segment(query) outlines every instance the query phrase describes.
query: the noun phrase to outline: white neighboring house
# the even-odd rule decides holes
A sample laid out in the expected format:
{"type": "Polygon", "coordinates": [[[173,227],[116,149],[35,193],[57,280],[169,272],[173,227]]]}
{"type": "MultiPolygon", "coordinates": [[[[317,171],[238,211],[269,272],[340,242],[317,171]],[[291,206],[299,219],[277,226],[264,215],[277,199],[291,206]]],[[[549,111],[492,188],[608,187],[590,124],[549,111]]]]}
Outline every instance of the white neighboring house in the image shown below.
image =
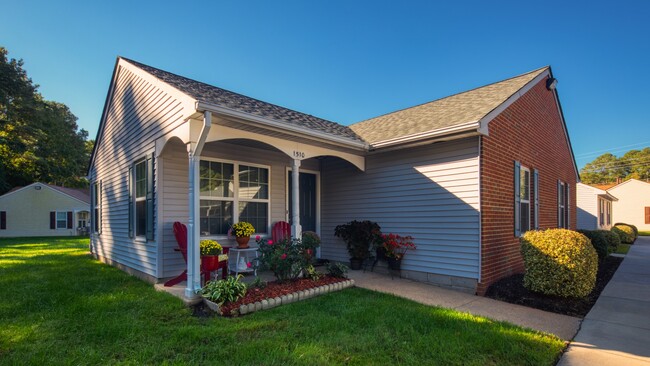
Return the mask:
{"type": "Polygon", "coordinates": [[[614,212],[614,223],[625,223],[635,225],[639,230],[646,231],[650,230],[650,183],[634,179],[630,179],[611,188],[607,192],[616,197],[619,201],[615,201],[613,206],[614,212]]]}
{"type": "Polygon", "coordinates": [[[54,236],[74,236],[88,233],[90,200],[88,190],[67,188],[37,182],[21,188],[16,188],[0,197],[0,237],[54,236]]]}
{"type": "Polygon", "coordinates": [[[619,200],[607,191],[599,188],[581,183],[577,183],[577,225],[578,229],[591,230],[609,230],[613,224],[613,203],[619,200]]]}

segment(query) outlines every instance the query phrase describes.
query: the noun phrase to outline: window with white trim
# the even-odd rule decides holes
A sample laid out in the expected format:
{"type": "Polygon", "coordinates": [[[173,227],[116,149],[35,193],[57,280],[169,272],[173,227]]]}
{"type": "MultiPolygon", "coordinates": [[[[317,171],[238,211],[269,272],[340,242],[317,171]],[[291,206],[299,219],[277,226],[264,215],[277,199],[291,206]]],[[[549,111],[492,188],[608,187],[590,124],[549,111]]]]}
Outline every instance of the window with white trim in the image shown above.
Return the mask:
{"type": "Polygon", "coordinates": [[[601,198],[598,199],[599,205],[599,224],[600,226],[604,226],[605,224],[605,200],[601,198]]]}
{"type": "Polygon", "coordinates": [[[569,228],[569,205],[568,194],[569,186],[566,182],[558,181],[558,228],[569,228]]]}
{"type": "Polygon", "coordinates": [[[530,229],[531,218],[530,211],[531,213],[530,204],[531,193],[530,186],[530,170],[522,166],[520,170],[520,179],[519,177],[520,187],[519,191],[520,195],[520,228],[522,234],[530,229]]]}
{"type": "Polygon", "coordinates": [[[147,203],[146,199],[147,183],[147,171],[146,159],[136,163],[134,167],[135,200],[135,236],[146,236],[147,218],[147,203]]]}
{"type": "Polygon", "coordinates": [[[67,212],[58,212],[57,210],[56,215],[56,228],[59,229],[66,229],[67,227],[67,212]]]}
{"type": "Polygon", "coordinates": [[[269,167],[227,161],[207,160],[201,160],[200,165],[200,231],[202,236],[220,236],[227,235],[229,229],[232,224],[241,221],[251,222],[257,233],[267,233],[269,225],[270,192],[269,187],[269,167]]]}
{"type": "Polygon", "coordinates": [[[92,229],[93,233],[100,234],[102,225],[101,222],[101,213],[102,197],[101,192],[102,186],[101,181],[97,181],[91,185],[91,194],[92,206],[91,219],[92,229]]]}
{"type": "Polygon", "coordinates": [[[608,226],[611,225],[611,219],[612,207],[612,203],[611,201],[607,201],[606,204],[606,221],[608,226]]]}

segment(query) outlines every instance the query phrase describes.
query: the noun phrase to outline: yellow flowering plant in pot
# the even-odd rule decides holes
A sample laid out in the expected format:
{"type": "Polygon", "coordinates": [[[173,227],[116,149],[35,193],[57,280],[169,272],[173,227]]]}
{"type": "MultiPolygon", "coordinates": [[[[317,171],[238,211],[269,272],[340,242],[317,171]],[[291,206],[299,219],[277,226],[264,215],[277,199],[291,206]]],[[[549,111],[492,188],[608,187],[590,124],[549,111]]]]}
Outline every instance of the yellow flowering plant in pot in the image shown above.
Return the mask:
{"type": "Polygon", "coordinates": [[[251,223],[244,221],[239,222],[232,225],[230,231],[236,238],[237,243],[239,248],[247,248],[249,240],[251,235],[255,233],[255,229],[251,223]]]}
{"type": "Polygon", "coordinates": [[[219,256],[222,252],[223,248],[217,241],[213,240],[205,239],[200,241],[200,245],[201,265],[203,269],[209,271],[213,271],[217,269],[219,265],[219,256]]]}

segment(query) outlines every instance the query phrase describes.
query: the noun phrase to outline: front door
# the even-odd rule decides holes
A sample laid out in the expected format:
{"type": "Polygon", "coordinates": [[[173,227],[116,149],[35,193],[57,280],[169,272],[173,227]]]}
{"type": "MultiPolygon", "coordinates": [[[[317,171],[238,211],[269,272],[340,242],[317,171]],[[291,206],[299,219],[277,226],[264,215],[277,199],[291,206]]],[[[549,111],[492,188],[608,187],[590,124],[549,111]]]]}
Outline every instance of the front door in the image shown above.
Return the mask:
{"type": "MultiPolygon", "coordinates": [[[[299,172],[299,190],[300,222],[303,232],[308,231],[316,232],[317,214],[317,195],[316,174],[299,172]]],[[[292,223],[292,186],[291,171],[288,172],[288,200],[289,206],[288,210],[289,214],[289,223],[292,223]]]]}

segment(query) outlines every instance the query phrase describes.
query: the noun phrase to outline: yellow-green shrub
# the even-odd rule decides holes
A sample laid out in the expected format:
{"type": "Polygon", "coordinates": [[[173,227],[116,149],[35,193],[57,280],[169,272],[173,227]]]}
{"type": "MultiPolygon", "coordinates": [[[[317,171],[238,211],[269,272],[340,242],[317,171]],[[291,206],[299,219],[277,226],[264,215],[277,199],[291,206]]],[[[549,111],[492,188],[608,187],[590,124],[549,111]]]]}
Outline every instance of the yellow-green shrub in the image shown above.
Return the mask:
{"type": "Polygon", "coordinates": [[[586,236],[574,231],[563,229],[549,229],[544,231],[530,231],[525,233],[521,239],[521,247],[525,267],[524,286],[530,290],[546,294],[567,297],[583,297],[589,294],[593,289],[595,284],[598,265],[597,253],[586,236]]]}
{"type": "Polygon", "coordinates": [[[635,234],[634,230],[631,226],[624,224],[619,224],[612,227],[611,231],[616,233],[620,238],[622,243],[631,244],[635,241],[635,234]]]}

